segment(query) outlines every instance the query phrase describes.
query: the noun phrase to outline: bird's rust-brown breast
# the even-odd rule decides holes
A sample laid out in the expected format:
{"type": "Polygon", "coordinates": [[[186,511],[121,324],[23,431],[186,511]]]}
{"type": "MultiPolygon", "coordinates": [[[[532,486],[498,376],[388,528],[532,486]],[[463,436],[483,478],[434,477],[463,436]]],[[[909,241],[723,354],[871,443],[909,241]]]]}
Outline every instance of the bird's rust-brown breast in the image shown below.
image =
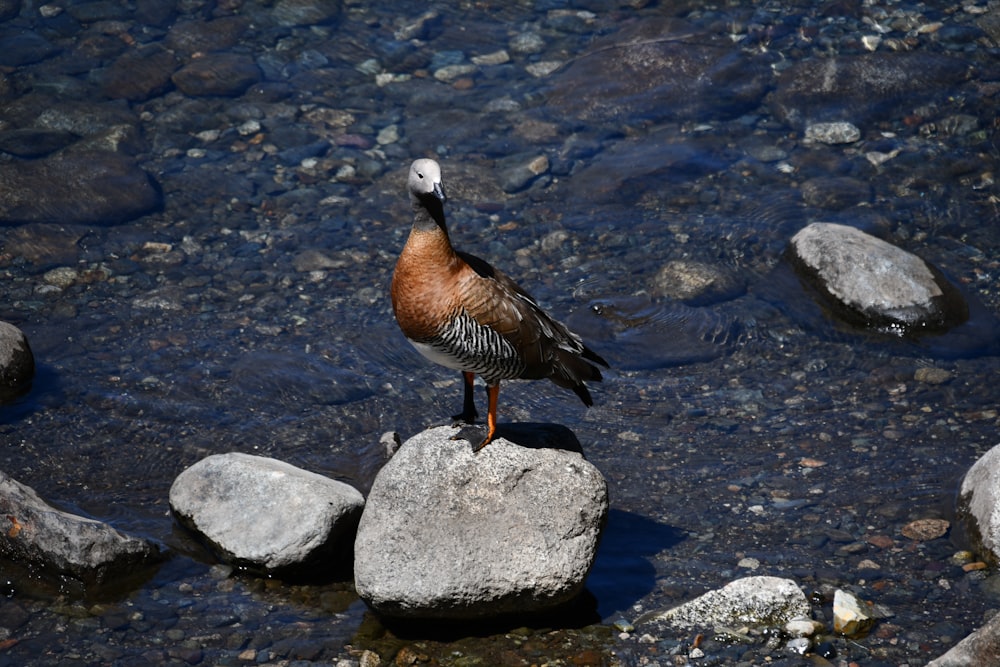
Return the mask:
{"type": "Polygon", "coordinates": [[[391,300],[398,324],[406,337],[416,341],[428,341],[435,337],[460,308],[458,282],[464,263],[455,253],[445,235],[438,231],[422,231],[413,229],[396,264],[391,286],[391,300]]]}

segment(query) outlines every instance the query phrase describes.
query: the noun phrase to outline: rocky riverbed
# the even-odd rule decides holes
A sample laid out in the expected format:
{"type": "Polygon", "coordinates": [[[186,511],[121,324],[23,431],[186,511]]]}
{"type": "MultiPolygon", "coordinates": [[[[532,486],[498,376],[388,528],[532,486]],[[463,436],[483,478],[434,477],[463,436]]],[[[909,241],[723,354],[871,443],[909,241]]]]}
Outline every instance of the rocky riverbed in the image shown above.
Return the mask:
{"type": "Polygon", "coordinates": [[[0,469],[65,510],[99,519],[162,546],[170,558],[145,578],[91,595],[8,562],[0,563],[0,664],[685,664],[801,664],[774,633],[731,628],[671,629],[650,615],[752,574],[795,581],[825,629],[811,646],[833,664],[918,665],[946,651],[1000,608],[1000,581],[949,520],[962,474],[997,441],[996,339],[1000,243],[997,202],[1000,7],[992,0],[874,5],[857,2],[675,3],[593,0],[499,4],[224,1],[0,3],[0,270],[5,286],[0,318],[26,333],[37,365],[32,392],[0,408],[0,469]],[[386,294],[393,263],[409,228],[404,171],[419,156],[434,156],[446,171],[453,242],[505,269],[613,365],[588,411],[541,382],[504,388],[501,422],[551,422],[568,426],[608,483],[610,516],[580,611],[522,627],[477,628],[461,634],[378,623],[346,582],[288,582],[235,573],[179,530],[169,513],[169,489],[177,475],[206,456],[234,451],[272,457],[368,491],[385,458],[384,432],[411,436],[457,412],[461,380],[419,359],[397,331],[386,294]],[[791,269],[784,252],[794,234],[813,221],[854,226],[926,260],[963,293],[969,319],[939,335],[901,337],[857,328],[824,309],[791,269]],[[881,611],[869,635],[848,640],[832,632],[835,591],[846,590],[881,611]],[[944,535],[909,529],[924,519],[948,522],[944,535]]]}

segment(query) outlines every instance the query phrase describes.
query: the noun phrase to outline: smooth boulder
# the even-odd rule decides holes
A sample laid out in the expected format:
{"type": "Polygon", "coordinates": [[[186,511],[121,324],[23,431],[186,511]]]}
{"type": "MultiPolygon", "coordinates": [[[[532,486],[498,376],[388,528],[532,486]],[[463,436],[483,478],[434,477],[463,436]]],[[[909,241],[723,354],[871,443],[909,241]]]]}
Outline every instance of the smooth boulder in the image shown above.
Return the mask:
{"type": "Polygon", "coordinates": [[[710,591],[688,602],[664,611],[652,613],[639,620],[643,622],[656,621],[682,628],[710,627],[715,626],[739,627],[745,625],[756,627],[769,627],[782,626],[795,618],[811,616],[811,606],[805,595],[794,581],[771,576],[755,576],[734,580],[720,589],[710,591]]]}
{"type": "Polygon", "coordinates": [[[183,471],[174,481],[169,494],[170,506],[179,522],[205,539],[219,558],[233,565],[256,572],[276,575],[323,576],[337,573],[349,559],[352,541],[364,502],[362,494],[349,485],[274,459],[238,453],[211,455],[183,471]]]}
{"type": "Polygon", "coordinates": [[[928,332],[939,332],[966,321],[969,313],[968,305],[958,291],[937,269],[915,255],[853,227],[831,223],[812,223],[798,232],[790,241],[788,256],[799,275],[816,289],[825,305],[836,315],[851,324],[898,336],[928,332]]]}
{"type": "Polygon", "coordinates": [[[359,596],[377,613],[387,617],[435,620],[475,620],[548,611],[580,594],[595,557],[608,512],[607,484],[601,473],[581,456],[575,436],[562,426],[524,426],[501,428],[500,437],[476,453],[466,439],[452,439],[454,427],[431,428],[407,440],[377,475],[366,503],[355,546],[355,585],[359,596]]]}
{"type": "Polygon", "coordinates": [[[106,523],[59,510],[42,500],[33,489],[0,471],[0,518],[3,524],[0,530],[0,557],[31,569],[58,575],[69,575],[88,585],[98,585],[133,576],[137,570],[158,560],[161,552],[154,543],[138,537],[125,535],[106,523]]]}

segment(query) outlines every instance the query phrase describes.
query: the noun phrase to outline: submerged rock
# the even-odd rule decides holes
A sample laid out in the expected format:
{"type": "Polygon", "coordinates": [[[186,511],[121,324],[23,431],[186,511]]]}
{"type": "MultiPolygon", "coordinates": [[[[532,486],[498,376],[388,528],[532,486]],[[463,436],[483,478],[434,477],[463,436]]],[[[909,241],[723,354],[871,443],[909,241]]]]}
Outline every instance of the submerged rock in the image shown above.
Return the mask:
{"type": "Polygon", "coordinates": [[[71,224],[103,224],[124,222],[154,210],[161,202],[161,196],[149,175],[130,158],[116,153],[96,151],[53,156],[45,159],[0,165],[0,224],[16,224],[37,222],[71,224]]]}
{"type": "Polygon", "coordinates": [[[757,576],[738,579],[717,590],[711,591],[693,600],[662,612],[654,612],[642,618],[642,622],[657,621],[684,628],[723,626],[734,626],[771,627],[784,625],[793,619],[810,616],[811,612],[809,601],[793,580],[769,576],[757,576]]]}
{"type": "Polygon", "coordinates": [[[35,372],[34,358],[27,339],[23,332],[12,324],[0,321],[0,401],[11,399],[25,392],[30,388],[35,372]]]}
{"type": "Polygon", "coordinates": [[[46,572],[69,575],[87,584],[102,584],[133,575],[136,569],[156,561],[160,555],[159,548],[149,541],[122,533],[105,523],[59,510],[46,503],[33,489],[0,472],[0,518],[4,524],[0,532],[0,557],[46,572]]]}
{"type": "Polygon", "coordinates": [[[968,319],[968,306],[956,288],[947,281],[939,271],[917,256],[852,227],[829,223],[813,223],[798,232],[792,239],[788,249],[789,256],[798,273],[816,288],[829,308],[850,323],[897,335],[944,330],[968,319]]]}
{"type": "Polygon", "coordinates": [[[561,427],[533,427],[512,436],[525,447],[500,436],[480,452],[474,452],[467,441],[450,439],[457,432],[451,427],[439,427],[422,432],[406,441],[375,478],[361,521],[355,548],[355,582],[358,595],[378,613],[390,617],[466,620],[545,611],[573,599],[581,590],[592,564],[608,512],[607,484],[600,472],[573,449],[579,446],[571,432],[561,427]]]}
{"type": "Polygon", "coordinates": [[[869,54],[803,60],[790,67],[782,73],[770,101],[776,115],[790,125],[799,126],[825,121],[849,121],[857,125],[888,117],[905,109],[911,109],[949,91],[955,84],[968,78],[972,71],[967,62],[958,58],[919,51],[869,54]]]}
{"type": "Polygon", "coordinates": [[[347,558],[364,502],[361,492],[346,484],[277,460],[239,453],[229,453],[209,456],[183,471],[170,488],[170,505],[180,523],[204,537],[220,558],[232,564],[258,572],[323,576],[339,569],[347,558]]]}
{"type": "Polygon", "coordinates": [[[671,18],[638,21],[594,42],[591,49],[575,58],[552,76],[553,84],[549,100],[553,108],[589,120],[615,120],[628,122],[639,118],[655,121],[669,119],[704,119],[736,116],[759,103],[767,89],[770,73],[762,60],[724,44],[712,45],[708,37],[693,37],[690,26],[671,18]]]}

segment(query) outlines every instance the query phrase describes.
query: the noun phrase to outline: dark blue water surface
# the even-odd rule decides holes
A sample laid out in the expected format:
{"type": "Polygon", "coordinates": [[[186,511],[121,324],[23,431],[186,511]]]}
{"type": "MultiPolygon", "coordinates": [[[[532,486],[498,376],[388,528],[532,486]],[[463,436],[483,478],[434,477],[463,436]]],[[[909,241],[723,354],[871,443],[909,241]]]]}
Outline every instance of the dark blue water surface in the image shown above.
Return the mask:
{"type": "MultiPolygon", "coordinates": [[[[919,664],[953,646],[1000,604],[995,573],[962,571],[957,534],[918,543],[900,532],[913,519],[951,518],[958,482],[969,465],[997,442],[1000,197],[998,25],[985,2],[661,2],[598,0],[505,3],[325,2],[111,2],[0,3],[0,167],[28,180],[36,206],[0,197],[1,318],[26,332],[39,366],[33,390],[0,410],[0,468],[56,504],[162,543],[172,555],[165,565],[94,599],[59,595],[10,564],[0,578],[0,665],[342,663],[388,664],[404,648],[439,664],[653,664],[692,638],[651,624],[621,636],[613,626],[753,573],[789,577],[815,596],[817,618],[829,618],[832,590],[844,587],[892,612],[870,636],[854,642],[832,637],[841,658],[865,664],[919,664]],[[513,632],[501,628],[464,637],[386,633],[344,582],[307,585],[229,575],[175,527],[166,498],[175,475],[208,454],[235,451],[271,456],[367,489],[382,463],[382,433],[411,435],[459,411],[460,378],[419,358],[396,328],[387,294],[392,267],[409,231],[404,170],[423,155],[442,163],[453,243],[502,267],[612,364],[590,410],[550,383],[508,383],[501,391],[500,422],[551,421],[569,426],[609,483],[613,509],[588,587],[591,613],[513,632]],[[927,259],[957,285],[971,305],[971,320],[947,334],[906,341],[858,331],[831,318],[784,262],[789,237],[813,220],[856,225],[927,259]],[[107,179],[82,198],[78,175],[43,170],[66,156],[112,153],[147,173],[159,200],[142,208],[107,179]],[[859,135],[845,144],[808,139],[811,126],[848,121],[859,135]]],[[[761,639],[755,645],[706,644],[704,665],[795,661],[761,639]]]]}

